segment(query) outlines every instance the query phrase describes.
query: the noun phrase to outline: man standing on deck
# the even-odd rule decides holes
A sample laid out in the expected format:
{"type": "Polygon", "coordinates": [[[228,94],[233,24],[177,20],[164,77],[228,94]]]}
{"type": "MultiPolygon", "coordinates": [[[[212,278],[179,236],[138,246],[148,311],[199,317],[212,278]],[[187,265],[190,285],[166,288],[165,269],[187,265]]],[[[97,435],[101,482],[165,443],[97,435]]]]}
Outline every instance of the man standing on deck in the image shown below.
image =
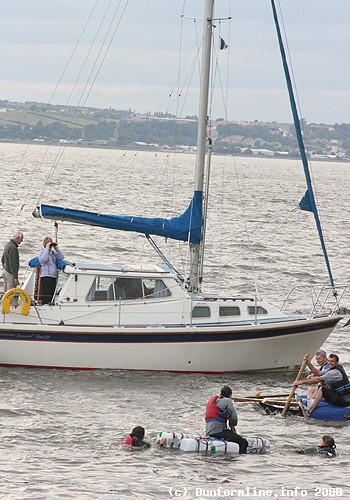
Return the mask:
{"type": "Polygon", "coordinates": [[[248,443],[246,439],[236,433],[235,427],[238,422],[238,417],[231,398],[232,394],[232,389],[225,385],[221,390],[220,396],[215,396],[211,398],[207,404],[205,417],[206,423],[206,433],[207,437],[222,439],[232,442],[239,444],[239,453],[246,453],[248,443]],[[229,428],[226,426],[228,422],[229,428]]]}
{"type": "Polygon", "coordinates": [[[2,257],[3,272],[4,286],[4,292],[19,285],[18,275],[19,269],[19,253],[18,248],[19,244],[23,241],[23,232],[17,231],[12,238],[5,246],[2,257]]]}

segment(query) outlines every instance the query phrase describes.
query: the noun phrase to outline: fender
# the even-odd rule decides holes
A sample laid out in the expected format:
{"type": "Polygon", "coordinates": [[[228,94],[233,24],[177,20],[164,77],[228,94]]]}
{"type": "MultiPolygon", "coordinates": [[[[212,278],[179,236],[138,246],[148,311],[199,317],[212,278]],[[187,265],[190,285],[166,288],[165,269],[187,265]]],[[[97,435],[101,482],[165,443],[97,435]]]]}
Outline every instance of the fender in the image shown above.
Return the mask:
{"type": "Polygon", "coordinates": [[[25,290],[18,288],[12,288],[5,293],[2,299],[2,314],[10,314],[10,306],[11,300],[19,295],[22,301],[21,314],[27,316],[29,313],[31,302],[30,296],[28,294],[25,290]]]}

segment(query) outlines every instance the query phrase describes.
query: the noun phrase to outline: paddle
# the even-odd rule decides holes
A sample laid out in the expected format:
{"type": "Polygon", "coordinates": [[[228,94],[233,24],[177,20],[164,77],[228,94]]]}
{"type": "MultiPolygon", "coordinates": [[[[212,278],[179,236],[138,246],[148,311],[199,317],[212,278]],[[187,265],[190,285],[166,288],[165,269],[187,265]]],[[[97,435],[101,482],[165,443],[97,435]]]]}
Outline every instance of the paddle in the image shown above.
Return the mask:
{"type": "MultiPolygon", "coordinates": [[[[291,401],[294,396],[295,391],[296,387],[293,385],[288,398],[286,402],[281,415],[284,417],[286,416],[291,401]]],[[[306,355],[300,368],[296,378],[297,379],[294,380],[299,381],[305,368],[307,364],[307,356],[309,356],[310,355],[306,355]]]]}
{"type": "MultiPolygon", "coordinates": [[[[264,399],[263,399],[259,401],[259,403],[268,404],[281,405],[285,406],[286,402],[286,400],[265,399],[264,399]]],[[[293,399],[289,403],[289,405],[299,406],[299,401],[297,401],[293,399]]]]}
{"type": "Polygon", "coordinates": [[[276,394],[276,395],[256,396],[248,396],[244,397],[234,396],[231,399],[235,402],[258,402],[264,399],[269,399],[288,397],[288,394],[276,394]]]}

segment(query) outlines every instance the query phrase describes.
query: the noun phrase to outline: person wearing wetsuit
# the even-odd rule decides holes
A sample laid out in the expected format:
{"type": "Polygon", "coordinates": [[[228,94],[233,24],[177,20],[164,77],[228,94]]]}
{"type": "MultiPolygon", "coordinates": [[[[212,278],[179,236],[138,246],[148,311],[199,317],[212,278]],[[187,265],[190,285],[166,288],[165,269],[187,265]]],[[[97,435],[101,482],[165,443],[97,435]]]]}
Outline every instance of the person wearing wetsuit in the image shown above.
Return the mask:
{"type": "Polygon", "coordinates": [[[246,439],[236,433],[235,427],[238,422],[237,414],[232,402],[232,389],[225,385],[221,390],[220,396],[215,396],[210,399],[207,404],[205,417],[206,423],[206,436],[232,442],[239,444],[239,453],[246,453],[248,443],[246,439]]]}
{"type": "Polygon", "coordinates": [[[307,448],[305,449],[297,450],[297,453],[304,454],[318,454],[322,456],[322,457],[333,458],[337,455],[335,450],[336,446],[335,443],[334,438],[328,435],[324,435],[321,440],[320,445],[316,447],[307,448]]]}
{"type": "Polygon", "coordinates": [[[144,441],[145,431],[144,427],[138,426],[133,429],[131,433],[126,436],[123,443],[124,445],[128,445],[132,447],[145,448],[150,448],[150,444],[144,441]]]}

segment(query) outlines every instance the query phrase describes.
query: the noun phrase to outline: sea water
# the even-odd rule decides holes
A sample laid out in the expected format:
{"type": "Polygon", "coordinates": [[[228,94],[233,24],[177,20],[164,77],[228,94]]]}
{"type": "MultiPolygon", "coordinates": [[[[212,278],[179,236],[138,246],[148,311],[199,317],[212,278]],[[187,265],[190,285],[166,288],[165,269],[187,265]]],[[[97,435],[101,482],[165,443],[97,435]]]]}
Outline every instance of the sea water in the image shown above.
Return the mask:
{"type": "MultiPolygon", "coordinates": [[[[295,374],[223,374],[217,375],[98,371],[89,372],[1,368],[0,499],[114,499],[227,498],[349,498],[347,471],[350,457],[349,424],[313,421],[295,417],[267,416],[259,406],[236,402],[239,419],[237,431],[243,435],[267,437],[271,443],[271,454],[242,456],[191,454],[155,446],[148,450],[127,451],[118,445],[136,424],[146,427],[146,440],[153,443],[158,432],[176,430],[191,434],[203,434],[206,401],[228,383],[236,395],[282,394],[290,391],[295,374]],[[295,453],[296,449],[317,445],[324,434],[332,434],[337,444],[338,457],[330,460],[295,453]]],[[[326,282],[327,276],[311,213],[299,212],[297,205],[305,190],[302,169],[298,161],[252,158],[226,159],[214,156],[210,198],[204,290],[232,293],[254,293],[255,282],[262,297],[279,307],[290,286],[302,283],[326,282]],[[250,232],[251,256],[243,222],[243,213],[250,232]],[[255,274],[251,270],[251,257],[255,263],[255,274]]],[[[50,168],[45,146],[32,146],[21,161],[26,146],[1,143],[1,247],[5,244],[15,230],[22,229],[25,238],[19,249],[23,273],[27,260],[37,254],[46,235],[55,236],[53,222],[34,219],[30,214],[38,201],[76,208],[128,215],[167,216],[182,213],[191,198],[194,156],[183,154],[175,163],[167,154],[95,149],[68,148],[45,189],[42,200],[40,194],[50,168]]],[[[349,163],[314,163],[313,169],[321,215],[336,283],[350,283],[349,228],[348,224],[350,181],[349,163]]],[[[59,224],[58,240],[67,259],[74,261],[98,260],[106,262],[159,262],[145,244],[142,236],[68,224],[59,224]]],[[[349,328],[340,324],[323,347],[329,352],[337,352],[349,374],[350,370],[349,328]]],[[[181,271],[186,272],[185,244],[168,242],[162,246],[181,271]]],[[[297,295],[292,310],[304,310],[310,297],[305,287],[306,297],[297,295]]]]}

